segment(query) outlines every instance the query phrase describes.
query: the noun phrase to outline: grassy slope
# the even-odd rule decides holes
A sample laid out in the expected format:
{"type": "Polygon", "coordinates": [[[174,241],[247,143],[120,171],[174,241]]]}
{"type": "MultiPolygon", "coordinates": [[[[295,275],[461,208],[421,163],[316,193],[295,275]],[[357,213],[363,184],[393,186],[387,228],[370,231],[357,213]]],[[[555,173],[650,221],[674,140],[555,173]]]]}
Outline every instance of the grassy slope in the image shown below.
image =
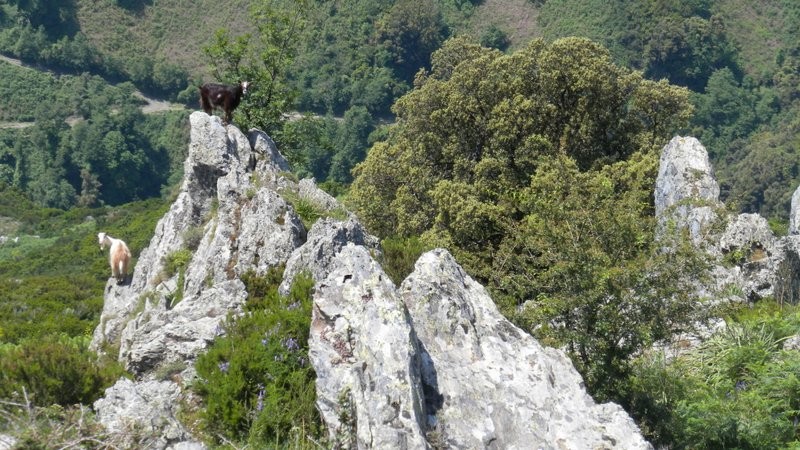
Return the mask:
{"type": "Polygon", "coordinates": [[[169,202],[159,199],[134,202],[118,207],[105,207],[90,209],[77,208],[67,211],[36,207],[16,190],[0,185],[0,232],[10,240],[0,245],[0,312],[0,342],[18,342],[23,338],[58,333],[76,336],[91,332],[98,321],[103,302],[103,290],[110,273],[107,263],[107,251],[100,251],[96,235],[101,230],[127,241],[135,259],[144,247],[148,245],[157,221],[166,212],[169,202]]]}
{"type": "Polygon", "coordinates": [[[201,49],[211,41],[217,29],[226,28],[238,34],[247,30],[248,0],[160,0],[144,6],[139,10],[126,10],[110,2],[101,2],[78,0],[79,9],[78,16],[81,28],[89,37],[90,41],[105,53],[122,56],[148,55],[174,62],[188,69],[195,76],[204,77],[207,69],[201,49]]]}
{"type": "Polygon", "coordinates": [[[751,0],[721,0],[715,5],[714,13],[722,16],[729,32],[729,37],[735,42],[740,53],[740,62],[746,73],[759,80],[772,78],[770,74],[777,70],[775,59],[779,48],[786,43],[780,41],[785,32],[786,25],[782,18],[782,7],[779,0],[766,0],[755,2],[751,0]]]}
{"type": "Polygon", "coordinates": [[[537,24],[539,9],[528,0],[485,0],[478,5],[469,20],[464,25],[454,27],[457,34],[465,34],[479,38],[493,25],[504,31],[507,35],[511,42],[510,52],[523,46],[529,41],[540,36],[539,28],[537,24]]]}
{"type": "MultiPolygon", "coordinates": [[[[176,62],[201,78],[207,76],[207,68],[201,49],[208,44],[218,28],[230,28],[235,34],[248,30],[248,0],[161,0],[145,5],[138,10],[127,10],[117,6],[112,2],[97,2],[86,0],[78,0],[79,9],[78,16],[81,28],[101,51],[114,55],[150,55],[176,62]]],[[[780,0],[718,0],[713,11],[722,16],[741,53],[742,63],[748,74],[760,79],[775,69],[775,58],[785,27],[781,14],[782,8],[780,0]]],[[[504,30],[512,41],[512,51],[542,34],[538,23],[539,9],[528,0],[485,0],[478,5],[470,18],[453,24],[455,33],[479,37],[492,25],[504,30]]],[[[547,7],[564,10],[559,21],[567,21],[571,32],[602,40],[603,36],[592,36],[604,26],[603,2],[566,0],[549,0],[547,7]]]]}
{"type": "MultiPolygon", "coordinates": [[[[245,0],[160,0],[144,6],[139,10],[126,10],[110,2],[97,2],[86,0],[78,0],[79,9],[78,16],[81,28],[93,44],[105,53],[118,56],[131,56],[145,54],[167,59],[184,67],[195,77],[208,77],[205,58],[201,49],[209,43],[217,29],[228,28],[236,34],[248,31],[248,5],[252,2],[245,0]]],[[[480,37],[492,24],[507,32],[513,48],[517,48],[539,35],[537,26],[538,8],[528,0],[485,0],[477,7],[470,19],[460,24],[454,24],[454,31],[480,37]]]]}

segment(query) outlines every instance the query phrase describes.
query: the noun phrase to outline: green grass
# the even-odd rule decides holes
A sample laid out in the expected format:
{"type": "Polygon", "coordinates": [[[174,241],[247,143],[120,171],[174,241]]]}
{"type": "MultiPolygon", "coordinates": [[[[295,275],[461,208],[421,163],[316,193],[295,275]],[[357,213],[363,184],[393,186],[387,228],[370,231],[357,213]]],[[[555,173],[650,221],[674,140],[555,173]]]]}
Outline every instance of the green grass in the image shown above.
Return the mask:
{"type": "Polygon", "coordinates": [[[110,275],[107,250],[101,253],[96,235],[100,230],[127,241],[135,258],[150,241],[157,221],[165,212],[167,203],[159,199],[131,203],[116,208],[76,209],[64,211],[34,207],[19,196],[15,190],[0,188],[0,215],[6,222],[15,222],[18,234],[8,235],[13,239],[0,247],[0,323],[0,343],[16,343],[28,338],[38,338],[55,334],[73,336],[89,335],[98,322],[103,303],[103,289],[110,275]],[[14,237],[19,237],[18,242],[13,242],[14,237]]]}

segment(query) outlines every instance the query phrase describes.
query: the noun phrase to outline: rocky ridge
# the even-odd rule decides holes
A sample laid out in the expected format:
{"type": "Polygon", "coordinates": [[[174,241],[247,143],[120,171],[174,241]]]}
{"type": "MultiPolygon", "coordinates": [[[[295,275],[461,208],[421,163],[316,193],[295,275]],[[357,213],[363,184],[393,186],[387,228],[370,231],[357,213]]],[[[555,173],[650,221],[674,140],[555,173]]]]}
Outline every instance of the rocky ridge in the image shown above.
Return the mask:
{"type": "MultiPolygon", "coordinates": [[[[310,342],[310,358],[317,375],[317,403],[334,445],[350,448],[650,448],[626,413],[616,404],[597,404],[586,394],[581,378],[563,352],[543,347],[501,316],[483,287],[469,277],[446,250],[438,249],[421,256],[412,273],[398,288],[381,269],[378,242],[337,201],[316,187],[312,180],[294,181],[283,158],[268,135],[253,129],[246,135],[233,126],[224,127],[218,118],[199,112],[191,114],[191,140],[182,187],[170,209],[159,222],[149,245],[140,255],[129,283],[118,286],[111,279],[106,287],[104,311],[91,343],[94,350],[116,355],[135,378],[118,380],[94,406],[98,418],[111,432],[124,436],[134,429],[148,436],[147,448],[205,448],[177,418],[180,405],[192,402],[186,385],[194,377],[193,362],[218,336],[226,316],[240,314],[247,295],[240,276],[248,271],[264,274],[268,268],[285,264],[283,290],[301,270],[311,273],[316,283],[310,342]],[[299,201],[310,202],[327,214],[307,231],[292,205],[299,201]],[[185,269],[170,274],[165,263],[173,254],[189,251],[190,257],[185,269]],[[162,380],[164,368],[180,371],[180,375],[162,380]]],[[[128,441],[131,449],[142,442],[128,441]]]]}
{"type": "Polygon", "coordinates": [[[663,148],[655,190],[655,210],[664,232],[670,225],[676,230],[686,230],[695,246],[705,251],[709,257],[712,266],[710,282],[700,288],[699,295],[715,298],[719,301],[754,302],[771,296],[780,302],[794,304],[800,301],[800,235],[798,231],[800,212],[800,187],[794,192],[791,205],[789,236],[776,237],[766,219],[757,214],[735,214],[727,210],[719,198],[719,188],[705,149],[696,138],[676,136],[663,148]]]}

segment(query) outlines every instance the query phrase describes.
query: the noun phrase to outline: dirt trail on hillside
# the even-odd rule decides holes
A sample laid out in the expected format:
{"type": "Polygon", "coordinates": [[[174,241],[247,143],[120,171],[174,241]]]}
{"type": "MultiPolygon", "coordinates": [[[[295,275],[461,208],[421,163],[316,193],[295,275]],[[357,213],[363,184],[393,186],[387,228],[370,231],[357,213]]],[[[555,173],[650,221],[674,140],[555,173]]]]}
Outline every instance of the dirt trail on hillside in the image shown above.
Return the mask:
{"type": "MultiPolygon", "coordinates": [[[[152,114],[166,111],[181,110],[185,108],[185,105],[174,103],[164,100],[155,99],[147,96],[138,90],[132,94],[147,103],[140,108],[144,114],[152,114]]],[[[0,55],[0,60],[19,67],[29,68],[27,69],[42,71],[53,74],[58,73],[51,70],[42,68],[27,64],[18,59],[10,57],[4,55],[0,55]]],[[[13,128],[18,129],[32,126],[35,122],[0,122],[0,128],[13,128]]],[[[71,117],[67,121],[72,127],[78,121],[71,117]]]]}

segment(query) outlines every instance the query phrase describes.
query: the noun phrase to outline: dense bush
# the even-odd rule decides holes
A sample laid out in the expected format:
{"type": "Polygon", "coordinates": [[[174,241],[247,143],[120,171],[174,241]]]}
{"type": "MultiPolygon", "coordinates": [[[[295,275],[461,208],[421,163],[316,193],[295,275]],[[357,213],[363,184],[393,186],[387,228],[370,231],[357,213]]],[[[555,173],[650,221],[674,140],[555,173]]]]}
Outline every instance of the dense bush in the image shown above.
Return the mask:
{"type": "Polygon", "coordinates": [[[381,264],[383,269],[393,282],[398,285],[414,270],[414,265],[423,252],[430,249],[423,244],[418,237],[392,237],[381,240],[382,259],[381,264]]]}
{"type": "Polygon", "coordinates": [[[800,444],[800,353],[782,347],[788,337],[795,336],[800,322],[796,307],[777,309],[774,302],[767,300],[757,308],[757,312],[730,318],[727,327],[696,348],[668,361],[659,353],[644,355],[637,360],[625,403],[647,437],[655,444],[677,449],[690,448],[733,448],[750,449],[795,448],[800,444]]]}
{"type": "Polygon", "coordinates": [[[311,313],[313,281],[310,277],[301,275],[295,281],[288,296],[282,297],[277,292],[282,269],[272,269],[264,278],[248,274],[243,277],[249,294],[244,316],[228,320],[221,335],[207,352],[198,359],[196,366],[200,379],[195,387],[206,405],[203,413],[205,428],[214,435],[220,435],[235,441],[248,441],[251,445],[269,443],[278,447],[299,437],[304,440],[306,435],[319,436],[320,422],[315,404],[315,374],[308,358],[308,341],[311,313]]]}
{"type": "Polygon", "coordinates": [[[79,403],[90,404],[102,395],[104,389],[111,385],[122,375],[123,371],[119,365],[113,362],[98,363],[96,354],[88,350],[89,336],[81,336],[72,338],[56,335],[24,340],[17,344],[0,344],[0,398],[11,399],[22,399],[24,389],[32,403],[39,406],[45,406],[53,404],[70,405],[79,403]]]}

